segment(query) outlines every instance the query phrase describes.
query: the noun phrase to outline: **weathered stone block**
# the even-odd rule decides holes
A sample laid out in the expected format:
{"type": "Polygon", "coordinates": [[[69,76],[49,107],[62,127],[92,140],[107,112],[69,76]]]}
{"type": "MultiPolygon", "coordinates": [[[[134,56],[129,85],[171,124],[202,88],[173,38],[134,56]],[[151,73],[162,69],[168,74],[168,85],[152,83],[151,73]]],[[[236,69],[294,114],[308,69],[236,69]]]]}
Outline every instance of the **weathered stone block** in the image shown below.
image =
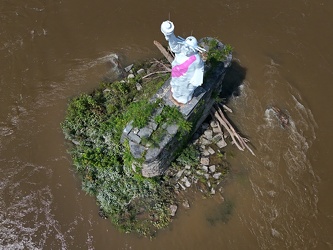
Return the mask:
{"type": "Polygon", "coordinates": [[[140,129],[138,133],[138,136],[141,138],[146,137],[146,138],[150,137],[154,130],[148,127],[143,127],[145,128],[140,129]]]}
{"type": "Polygon", "coordinates": [[[139,144],[141,142],[141,138],[132,131],[128,134],[129,141],[131,141],[139,144]]]}
{"type": "Polygon", "coordinates": [[[142,156],[145,151],[145,147],[139,144],[132,141],[129,141],[130,150],[134,158],[138,159],[142,157],[142,156]]]}

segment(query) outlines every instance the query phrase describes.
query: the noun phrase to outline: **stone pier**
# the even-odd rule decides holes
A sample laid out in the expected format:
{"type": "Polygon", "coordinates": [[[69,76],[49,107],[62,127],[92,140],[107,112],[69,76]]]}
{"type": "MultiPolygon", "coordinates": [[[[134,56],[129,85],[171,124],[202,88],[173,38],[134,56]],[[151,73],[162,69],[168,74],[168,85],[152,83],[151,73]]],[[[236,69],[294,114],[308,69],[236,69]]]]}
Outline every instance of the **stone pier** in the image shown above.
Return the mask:
{"type": "MultiPolygon", "coordinates": [[[[210,113],[210,110],[222,89],[222,82],[227,69],[231,62],[232,56],[230,53],[224,61],[218,62],[214,65],[205,64],[205,73],[203,85],[197,88],[194,93],[192,100],[187,103],[179,106],[173,101],[171,93],[170,78],[164,84],[152,98],[151,101],[162,99],[165,105],[178,107],[180,112],[186,120],[192,123],[192,130],[185,136],[180,137],[178,133],[179,126],[176,124],[157,124],[153,118],[162,112],[163,107],[155,111],[147,125],[142,128],[134,128],[131,123],[127,124],[122,135],[122,141],[128,140],[130,150],[133,156],[137,161],[132,166],[134,171],[141,169],[142,175],[146,177],[153,177],[163,174],[181,150],[187,143],[191,136],[198,128],[210,113]],[[162,134],[158,143],[151,144],[146,142],[157,129],[162,125],[162,134]]],[[[211,38],[201,39],[200,45],[207,50],[209,49],[208,43],[211,38]]],[[[223,49],[224,45],[219,42],[219,49],[223,49]]]]}

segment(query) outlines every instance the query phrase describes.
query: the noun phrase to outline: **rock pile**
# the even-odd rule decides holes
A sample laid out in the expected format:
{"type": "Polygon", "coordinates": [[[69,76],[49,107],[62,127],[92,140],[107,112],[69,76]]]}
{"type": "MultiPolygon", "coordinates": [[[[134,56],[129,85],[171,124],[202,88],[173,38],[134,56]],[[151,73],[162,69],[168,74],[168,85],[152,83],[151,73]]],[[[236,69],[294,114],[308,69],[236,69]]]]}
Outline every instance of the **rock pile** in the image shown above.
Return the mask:
{"type": "MultiPolygon", "coordinates": [[[[222,181],[228,172],[228,168],[223,149],[227,144],[224,137],[217,128],[217,124],[212,120],[209,124],[204,122],[198,132],[194,134],[193,143],[199,150],[200,154],[199,164],[194,166],[188,165],[181,169],[176,170],[172,168],[168,170],[168,174],[172,177],[176,189],[179,193],[191,188],[195,188],[201,192],[205,196],[210,196],[219,194],[220,202],[224,200],[222,194],[223,188],[218,186],[222,181]]],[[[185,199],[182,204],[185,209],[190,207],[188,200],[185,199]]],[[[175,207],[173,207],[172,214],[175,215],[175,207]]]]}

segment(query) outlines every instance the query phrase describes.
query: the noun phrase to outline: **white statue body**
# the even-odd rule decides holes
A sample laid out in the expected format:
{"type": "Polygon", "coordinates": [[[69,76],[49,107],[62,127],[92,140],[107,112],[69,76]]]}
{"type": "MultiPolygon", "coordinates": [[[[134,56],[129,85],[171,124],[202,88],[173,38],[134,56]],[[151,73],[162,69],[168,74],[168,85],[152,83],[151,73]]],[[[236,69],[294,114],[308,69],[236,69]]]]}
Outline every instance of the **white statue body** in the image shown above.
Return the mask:
{"type": "Polygon", "coordinates": [[[197,41],[195,37],[191,36],[185,39],[181,39],[176,37],[173,32],[174,28],[173,23],[169,21],[164,21],[161,26],[161,30],[169,44],[171,50],[175,53],[175,57],[172,63],[172,68],[171,79],[170,86],[171,84],[172,97],[179,103],[185,104],[191,100],[195,89],[203,83],[204,64],[198,52],[201,48],[197,46],[197,41]]]}

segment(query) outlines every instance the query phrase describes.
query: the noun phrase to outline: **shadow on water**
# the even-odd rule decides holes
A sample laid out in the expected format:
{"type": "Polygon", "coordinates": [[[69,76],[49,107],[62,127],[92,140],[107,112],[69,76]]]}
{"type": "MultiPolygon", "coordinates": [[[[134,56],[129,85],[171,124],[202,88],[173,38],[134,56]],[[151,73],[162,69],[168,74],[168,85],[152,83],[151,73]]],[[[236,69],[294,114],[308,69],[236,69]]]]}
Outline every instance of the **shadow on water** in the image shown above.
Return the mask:
{"type": "Polygon", "coordinates": [[[220,94],[220,96],[226,104],[227,103],[228,103],[230,99],[234,96],[239,96],[240,94],[240,86],[242,85],[245,78],[247,69],[243,67],[236,61],[232,61],[231,65],[228,69],[226,73],[223,81],[222,90],[220,94]]]}
{"type": "Polygon", "coordinates": [[[219,223],[221,222],[225,224],[228,223],[229,220],[232,214],[234,208],[234,204],[229,200],[227,200],[225,201],[219,205],[213,208],[209,211],[207,217],[206,215],[206,219],[210,224],[210,225],[214,226],[219,223]]]}
{"type": "MultiPolygon", "coordinates": [[[[240,90],[241,85],[243,85],[246,75],[247,69],[239,64],[237,61],[233,60],[231,65],[228,69],[223,80],[222,87],[222,89],[219,97],[222,99],[222,103],[227,104],[228,104],[230,100],[234,97],[237,97],[241,95],[241,88],[240,90]]],[[[247,135],[242,133],[238,128],[238,127],[233,121],[228,118],[228,115],[224,114],[226,118],[236,131],[243,137],[248,138],[248,136],[247,135]]],[[[247,142],[254,148],[257,148],[251,142],[247,142]]]]}

